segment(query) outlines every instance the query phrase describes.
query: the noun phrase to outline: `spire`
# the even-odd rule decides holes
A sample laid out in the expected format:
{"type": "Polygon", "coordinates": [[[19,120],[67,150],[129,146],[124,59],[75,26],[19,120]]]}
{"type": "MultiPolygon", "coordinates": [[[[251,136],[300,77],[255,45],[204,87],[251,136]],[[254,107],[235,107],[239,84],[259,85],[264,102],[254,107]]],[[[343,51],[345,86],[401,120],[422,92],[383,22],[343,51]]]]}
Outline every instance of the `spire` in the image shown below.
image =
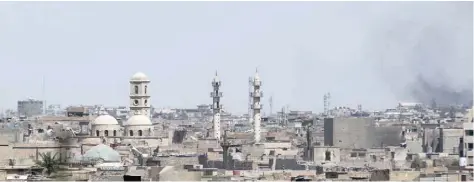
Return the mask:
{"type": "Polygon", "coordinates": [[[258,67],[257,69],[256,67],[255,72],[254,80],[260,80],[260,78],[258,72],[258,67]]]}
{"type": "Polygon", "coordinates": [[[216,69],[215,74],[215,76],[213,80],[215,82],[219,82],[219,79],[218,74],[216,69]]]}

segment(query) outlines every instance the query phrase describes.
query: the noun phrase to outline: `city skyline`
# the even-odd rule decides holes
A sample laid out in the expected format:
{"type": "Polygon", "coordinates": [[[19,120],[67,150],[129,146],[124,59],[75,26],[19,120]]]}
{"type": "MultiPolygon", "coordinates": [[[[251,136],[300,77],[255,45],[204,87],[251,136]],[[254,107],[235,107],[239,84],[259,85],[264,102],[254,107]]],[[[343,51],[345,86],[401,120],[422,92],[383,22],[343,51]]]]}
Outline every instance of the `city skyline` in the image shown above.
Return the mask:
{"type": "Polygon", "coordinates": [[[248,78],[253,75],[257,66],[263,83],[263,109],[268,112],[268,99],[272,96],[274,113],[287,104],[295,110],[323,111],[323,94],[331,92],[331,106],[350,106],[355,108],[359,104],[368,109],[379,109],[393,107],[398,101],[416,101],[406,89],[418,74],[428,77],[441,77],[440,86],[450,82],[449,87],[455,90],[472,86],[472,2],[297,2],[98,2],[0,2],[0,26],[5,27],[0,30],[0,63],[7,66],[0,74],[0,108],[16,108],[17,101],[32,97],[51,104],[72,105],[80,104],[129,105],[129,79],[135,72],[144,72],[150,79],[151,104],[156,108],[169,107],[191,108],[199,104],[212,104],[209,94],[212,90],[211,82],[216,70],[222,82],[222,103],[225,110],[246,114],[248,106],[248,78]],[[43,76],[45,80],[45,99],[43,95],[43,76]]]}

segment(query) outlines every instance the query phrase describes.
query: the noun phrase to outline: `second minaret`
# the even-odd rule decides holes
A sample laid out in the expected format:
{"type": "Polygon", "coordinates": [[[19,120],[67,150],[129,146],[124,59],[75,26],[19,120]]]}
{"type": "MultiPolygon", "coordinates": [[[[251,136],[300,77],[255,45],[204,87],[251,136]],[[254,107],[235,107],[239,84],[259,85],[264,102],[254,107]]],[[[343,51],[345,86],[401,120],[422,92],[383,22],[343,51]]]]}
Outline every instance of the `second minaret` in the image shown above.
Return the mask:
{"type": "Polygon", "coordinates": [[[219,92],[219,89],[221,85],[221,83],[216,72],[215,76],[212,82],[213,92],[210,93],[211,98],[213,98],[213,102],[212,106],[213,114],[213,137],[217,139],[218,140],[220,140],[221,137],[220,132],[220,117],[221,109],[222,105],[220,103],[220,99],[222,96],[222,92],[219,92]]]}
{"type": "Polygon", "coordinates": [[[256,71],[255,75],[253,79],[253,92],[250,93],[250,95],[253,99],[252,107],[253,113],[253,117],[254,137],[254,141],[259,144],[261,137],[261,131],[260,127],[261,121],[261,98],[263,95],[261,89],[261,81],[257,71],[256,71]]]}

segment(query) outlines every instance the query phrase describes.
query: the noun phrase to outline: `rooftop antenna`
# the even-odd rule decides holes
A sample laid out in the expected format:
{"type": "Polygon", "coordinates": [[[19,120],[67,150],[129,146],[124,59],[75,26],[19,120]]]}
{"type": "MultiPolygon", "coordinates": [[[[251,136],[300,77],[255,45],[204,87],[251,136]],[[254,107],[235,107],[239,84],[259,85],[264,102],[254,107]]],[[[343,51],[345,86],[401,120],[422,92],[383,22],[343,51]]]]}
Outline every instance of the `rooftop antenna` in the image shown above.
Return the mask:
{"type": "Polygon", "coordinates": [[[45,90],[45,77],[43,74],[42,79],[42,91],[43,107],[43,114],[46,114],[46,105],[45,90]]]}
{"type": "Polygon", "coordinates": [[[269,101],[270,112],[269,116],[271,116],[273,111],[273,96],[270,96],[269,101]]]}
{"type": "MultiPolygon", "coordinates": [[[[249,93],[248,109],[248,120],[251,125],[253,123],[252,118],[252,95],[250,94],[249,93]]],[[[252,77],[249,77],[249,91],[247,92],[252,93],[253,89],[253,81],[252,77]]]]}

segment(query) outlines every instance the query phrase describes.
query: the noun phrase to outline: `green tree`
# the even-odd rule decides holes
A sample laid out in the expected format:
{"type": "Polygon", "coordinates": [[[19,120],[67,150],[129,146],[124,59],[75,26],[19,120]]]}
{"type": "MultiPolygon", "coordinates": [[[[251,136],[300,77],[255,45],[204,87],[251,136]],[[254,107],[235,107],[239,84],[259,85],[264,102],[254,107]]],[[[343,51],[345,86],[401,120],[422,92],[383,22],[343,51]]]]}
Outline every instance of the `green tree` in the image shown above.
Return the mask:
{"type": "Polygon", "coordinates": [[[57,157],[57,153],[56,152],[53,156],[51,152],[46,152],[48,153],[40,153],[41,160],[36,161],[36,165],[45,169],[47,174],[50,175],[58,170],[59,168],[60,159],[57,157]]]}

